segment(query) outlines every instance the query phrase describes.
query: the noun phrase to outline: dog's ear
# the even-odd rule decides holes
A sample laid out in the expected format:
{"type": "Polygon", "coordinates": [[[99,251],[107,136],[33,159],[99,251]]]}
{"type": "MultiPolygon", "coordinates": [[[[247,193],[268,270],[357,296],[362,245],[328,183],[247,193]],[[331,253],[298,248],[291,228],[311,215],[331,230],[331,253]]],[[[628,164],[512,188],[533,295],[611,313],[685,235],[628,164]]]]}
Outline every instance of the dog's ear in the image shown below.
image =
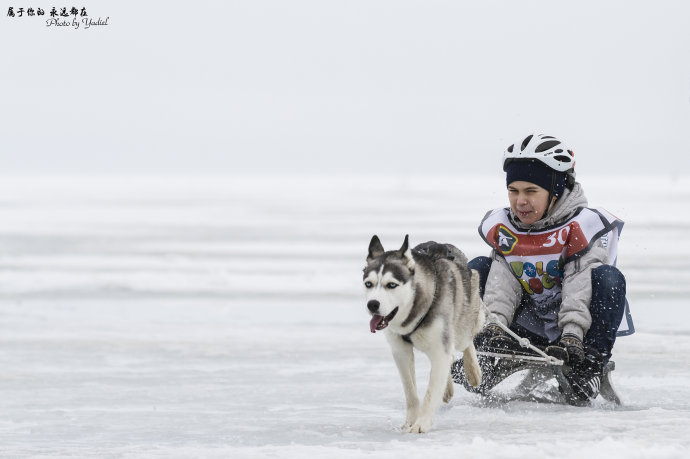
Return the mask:
{"type": "Polygon", "coordinates": [[[383,254],[385,251],[377,235],[374,235],[371,240],[369,246],[368,251],[367,262],[383,254]]]}
{"type": "Polygon", "coordinates": [[[406,263],[409,270],[413,272],[415,267],[415,263],[409,245],[409,235],[406,235],[402,246],[399,251],[400,255],[406,263]]]}

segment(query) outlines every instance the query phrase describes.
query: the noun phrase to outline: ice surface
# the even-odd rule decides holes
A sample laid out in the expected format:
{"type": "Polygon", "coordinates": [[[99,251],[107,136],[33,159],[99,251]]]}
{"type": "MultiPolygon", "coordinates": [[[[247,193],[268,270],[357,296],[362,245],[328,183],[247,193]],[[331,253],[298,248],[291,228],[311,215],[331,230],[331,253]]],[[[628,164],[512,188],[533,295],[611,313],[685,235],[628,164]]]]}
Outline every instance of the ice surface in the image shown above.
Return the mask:
{"type": "MultiPolygon", "coordinates": [[[[431,433],[421,436],[401,433],[405,400],[384,336],[370,333],[360,274],[371,234],[377,233],[386,248],[398,247],[409,232],[411,244],[432,240],[455,243],[471,258],[488,252],[475,230],[486,210],[506,203],[500,177],[440,179],[384,178],[280,178],[262,179],[20,179],[0,181],[0,457],[329,457],[419,457],[594,458],[685,458],[690,444],[690,320],[687,299],[690,289],[690,245],[687,236],[690,180],[682,178],[591,179],[582,183],[592,205],[604,207],[625,220],[618,266],[625,272],[637,334],[619,340],[614,351],[617,368],[613,377],[625,405],[617,408],[599,400],[590,409],[509,399],[512,380],[504,382],[503,396],[488,402],[457,387],[454,400],[439,410],[431,433]]],[[[429,361],[418,354],[418,387],[425,391],[429,361]]]]}

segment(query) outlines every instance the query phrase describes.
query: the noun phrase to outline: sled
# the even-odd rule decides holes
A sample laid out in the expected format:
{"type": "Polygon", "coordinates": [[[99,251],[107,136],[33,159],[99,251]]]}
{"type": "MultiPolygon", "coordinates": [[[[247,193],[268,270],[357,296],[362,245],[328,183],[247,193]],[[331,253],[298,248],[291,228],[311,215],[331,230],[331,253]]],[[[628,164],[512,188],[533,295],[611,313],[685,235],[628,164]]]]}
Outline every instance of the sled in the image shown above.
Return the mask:
{"type": "MultiPolygon", "coordinates": [[[[485,309],[488,318],[497,325],[519,345],[509,348],[479,348],[477,354],[480,368],[482,372],[482,380],[478,387],[471,386],[465,376],[462,358],[457,360],[451,365],[451,376],[454,382],[463,386],[467,391],[484,395],[488,395],[493,388],[512,374],[522,371],[528,371],[525,377],[518,387],[518,395],[527,396],[532,400],[538,401],[537,397],[529,396],[534,388],[552,379],[556,380],[563,401],[571,405],[580,406],[590,405],[591,400],[583,400],[577,397],[572,387],[568,377],[573,370],[566,362],[546,353],[545,348],[532,344],[529,339],[520,336],[498,320],[495,315],[485,309]]],[[[622,404],[613,384],[611,373],[615,370],[615,363],[610,360],[603,366],[598,396],[618,406],[622,404]]]]}
{"type": "MultiPolygon", "coordinates": [[[[523,352],[507,351],[501,350],[501,352],[489,351],[477,352],[479,361],[483,376],[480,386],[475,388],[468,383],[465,377],[462,359],[455,361],[451,368],[451,375],[455,383],[461,385],[470,392],[487,396],[491,395],[491,390],[500,383],[513,374],[524,371],[525,375],[510,399],[522,399],[554,403],[566,403],[577,406],[587,406],[591,401],[584,401],[576,397],[567,377],[572,369],[563,361],[527,350],[523,352]],[[557,381],[559,396],[546,398],[533,394],[536,388],[543,385],[553,379],[557,381]]],[[[609,361],[603,369],[599,394],[603,399],[617,406],[622,405],[621,400],[614,386],[612,379],[612,373],[615,369],[614,361],[609,361]]]]}

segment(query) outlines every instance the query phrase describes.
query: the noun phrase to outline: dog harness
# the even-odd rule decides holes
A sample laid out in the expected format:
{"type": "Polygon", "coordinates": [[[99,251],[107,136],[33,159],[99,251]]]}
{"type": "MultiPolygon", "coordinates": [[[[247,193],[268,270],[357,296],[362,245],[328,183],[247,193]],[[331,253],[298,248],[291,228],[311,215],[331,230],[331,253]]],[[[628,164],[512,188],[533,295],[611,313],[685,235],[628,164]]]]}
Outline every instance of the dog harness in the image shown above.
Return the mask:
{"type": "Polygon", "coordinates": [[[408,343],[412,343],[411,337],[417,330],[425,321],[429,314],[434,304],[437,300],[440,282],[438,280],[438,271],[436,267],[435,260],[432,264],[434,270],[434,278],[435,280],[434,293],[429,307],[422,317],[417,323],[413,329],[413,330],[406,334],[401,336],[402,340],[408,343]]]}

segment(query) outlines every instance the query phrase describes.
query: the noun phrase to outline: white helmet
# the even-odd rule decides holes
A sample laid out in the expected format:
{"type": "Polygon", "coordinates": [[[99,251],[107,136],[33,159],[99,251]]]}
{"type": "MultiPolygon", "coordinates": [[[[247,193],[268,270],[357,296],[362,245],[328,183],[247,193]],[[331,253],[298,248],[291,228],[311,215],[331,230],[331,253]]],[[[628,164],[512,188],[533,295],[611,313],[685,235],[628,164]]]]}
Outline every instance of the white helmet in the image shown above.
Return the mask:
{"type": "Polygon", "coordinates": [[[568,149],[562,142],[554,137],[541,134],[533,134],[528,136],[519,144],[510,145],[503,154],[503,170],[506,171],[507,166],[511,161],[533,159],[541,162],[552,169],[561,172],[574,172],[575,161],[573,151],[568,149]]]}

